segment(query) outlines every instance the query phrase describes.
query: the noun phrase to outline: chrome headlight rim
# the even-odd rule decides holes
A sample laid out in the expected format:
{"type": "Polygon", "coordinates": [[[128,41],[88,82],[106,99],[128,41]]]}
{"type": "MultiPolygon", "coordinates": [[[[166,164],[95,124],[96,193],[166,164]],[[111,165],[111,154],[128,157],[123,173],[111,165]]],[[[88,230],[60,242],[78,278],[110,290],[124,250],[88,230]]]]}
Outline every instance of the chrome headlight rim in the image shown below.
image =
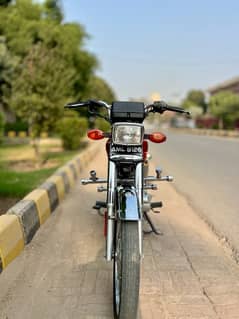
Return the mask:
{"type": "Polygon", "coordinates": [[[141,145],[143,141],[144,135],[144,125],[139,123],[123,122],[116,122],[118,123],[114,123],[112,129],[112,140],[113,144],[117,145],[134,146],[141,145]],[[120,126],[125,127],[136,127],[140,129],[140,136],[139,141],[136,142],[138,143],[128,143],[120,142],[116,141],[116,132],[119,127],[122,127],[120,126]]]}

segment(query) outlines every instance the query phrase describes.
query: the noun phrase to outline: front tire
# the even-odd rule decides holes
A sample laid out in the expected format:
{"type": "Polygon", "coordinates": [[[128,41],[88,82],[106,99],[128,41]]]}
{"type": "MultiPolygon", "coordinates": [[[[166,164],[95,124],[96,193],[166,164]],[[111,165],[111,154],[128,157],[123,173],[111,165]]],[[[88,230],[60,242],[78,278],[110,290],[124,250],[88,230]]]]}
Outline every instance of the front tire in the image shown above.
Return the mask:
{"type": "Polygon", "coordinates": [[[113,280],[114,288],[113,286],[114,311],[115,319],[137,319],[139,294],[140,276],[140,264],[139,241],[139,231],[138,222],[132,221],[118,221],[116,226],[115,249],[114,259],[113,280]]]}

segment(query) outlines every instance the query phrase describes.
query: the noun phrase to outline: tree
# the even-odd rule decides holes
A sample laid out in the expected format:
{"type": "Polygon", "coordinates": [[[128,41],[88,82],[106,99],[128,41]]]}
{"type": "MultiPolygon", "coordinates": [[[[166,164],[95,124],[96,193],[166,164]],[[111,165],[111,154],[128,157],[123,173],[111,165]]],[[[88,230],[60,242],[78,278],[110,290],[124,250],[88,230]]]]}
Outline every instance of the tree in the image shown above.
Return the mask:
{"type": "Polygon", "coordinates": [[[75,150],[79,148],[81,141],[82,137],[83,138],[88,127],[88,122],[86,118],[80,118],[76,113],[68,111],[66,116],[58,121],[57,124],[57,130],[62,140],[64,149],[69,150],[75,150]]]}
{"type": "Polygon", "coordinates": [[[187,95],[182,104],[183,107],[188,108],[193,106],[197,106],[203,109],[203,113],[206,113],[207,109],[207,104],[205,100],[205,95],[203,91],[199,90],[190,90],[187,95]]]}
{"type": "Polygon", "coordinates": [[[92,76],[89,81],[87,95],[88,96],[87,98],[98,100],[102,100],[110,104],[115,100],[115,93],[114,93],[112,88],[106,83],[106,81],[101,78],[97,76],[92,76]]]}
{"type": "Polygon", "coordinates": [[[59,23],[61,23],[63,19],[63,13],[60,4],[59,0],[46,0],[44,4],[46,12],[46,17],[50,19],[50,20],[54,20],[59,23]]]}
{"type": "MultiPolygon", "coordinates": [[[[115,94],[112,89],[107,83],[105,80],[97,76],[92,76],[89,81],[87,90],[84,96],[83,95],[83,99],[90,99],[101,100],[106,102],[110,104],[116,99],[115,94]]],[[[110,129],[110,125],[104,119],[100,118],[95,118],[90,124],[95,126],[95,127],[104,131],[108,131],[110,129]]],[[[106,117],[108,116],[108,115],[105,109],[100,109],[99,112],[106,117]]],[[[82,115],[85,113],[81,113],[82,115]]]]}
{"type": "Polygon", "coordinates": [[[4,131],[4,115],[0,110],[0,144],[1,144],[4,131]]]}
{"type": "MultiPolygon", "coordinates": [[[[68,68],[64,60],[58,55],[58,51],[54,49],[48,50],[44,45],[36,44],[30,51],[23,61],[23,64],[18,69],[18,73],[12,84],[12,94],[9,102],[16,112],[18,116],[29,123],[31,134],[34,140],[44,131],[51,131],[54,127],[57,120],[63,116],[63,107],[69,97],[72,93],[72,81],[74,74],[74,70],[68,68]]],[[[36,154],[38,157],[38,144],[34,143],[36,154]]]]}
{"type": "Polygon", "coordinates": [[[12,57],[6,45],[6,41],[5,37],[1,36],[0,37],[0,105],[2,109],[9,112],[10,111],[8,107],[7,98],[10,94],[11,88],[11,84],[13,77],[15,68],[17,64],[17,58],[12,57]]]}
{"type": "Polygon", "coordinates": [[[60,0],[46,0],[42,3],[31,0],[15,0],[8,6],[0,7],[0,36],[5,35],[5,46],[9,61],[16,61],[15,65],[5,63],[5,76],[10,69],[12,74],[5,81],[4,87],[9,90],[2,90],[3,98],[7,107],[12,108],[19,116],[28,121],[32,133],[35,138],[44,130],[52,130],[57,119],[64,115],[62,111],[64,103],[68,101],[92,97],[110,102],[114,99],[113,91],[105,81],[95,76],[95,71],[98,66],[97,58],[85,49],[84,43],[88,36],[83,26],[77,23],[63,23],[63,13],[60,4],[60,0]]]}
{"type": "Polygon", "coordinates": [[[220,118],[220,128],[233,128],[234,124],[234,123],[238,118],[239,120],[239,95],[233,93],[229,91],[223,91],[213,95],[210,99],[209,104],[210,112],[214,115],[220,118]]]}
{"type": "Polygon", "coordinates": [[[20,65],[28,54],[32,47],[39,43],[44,45],[47,49],[58,49],[58,55],[64,59],[66,64],[66,69],[70,70],[74,68],[75,72],[72,84],[73,91],[72,95],[73,99],[80,99],[87,90],[89,80],[93,75],[98,65],[96,57],[84,49],[84,41],[88,36],[83,27],[76,23],[70,23],[62,24],[60,20],[53,17],[61,14],[59,1],[48,1],[44,4],[35,3],[30,0],[18,0],[12,5],[6,8],[0,10],[0,35],[3,33],[6,39],[6,44],[12,56],[17,56],[20,65]],[[46,5],[48,8],[46,11],[46,5]],[[59,11],[57,15],[56,11],[59,11]]]}

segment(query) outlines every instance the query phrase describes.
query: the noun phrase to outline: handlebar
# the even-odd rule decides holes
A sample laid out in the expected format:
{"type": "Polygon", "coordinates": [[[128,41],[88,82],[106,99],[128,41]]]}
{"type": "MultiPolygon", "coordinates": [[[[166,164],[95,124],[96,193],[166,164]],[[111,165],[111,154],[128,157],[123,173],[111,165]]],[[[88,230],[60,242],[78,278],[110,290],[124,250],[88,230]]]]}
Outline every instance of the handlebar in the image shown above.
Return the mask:
{"type": "MultiPolygon", "coordinates": [[[[145,117],[150,112],[163,114],[165,111],[171,111],[183,114],[190,116],[190,112],[187,111],[180,107],[177,107],[169,105],[166,102],[162,101],[155,101],[153,104],[145,105],[145,117]]],[[[89,107],[90,112],[92,109],[94,112],[94,107],[103,107],[107,109],[110,116],[111,105],[109,105],[105,102],[103,101],[89,100],[87,101],[78,102],[72,103],[68,103],[65,107],[65,108],[70,109],[74,109],[76,110],[81,108],[82,107],[89,107]]]]}
{"type": "Polygon", "coordinates": [[[81,107],[85,107],[89,106],[89,102],[87,101],[85,102],[81,102],[69,103],[64,106],[64,108],[69,109],[77,109],[81,107]]]}
{"type": "Polygon", "coordinates": [[[66,104],[64,108],[71,109],[78,109],[82,107],[104,107],[108,109],[109,109],[112,107],[105,102],[103,101],[90,100],[86,100],[88,101],[84,101],[71,103],[66,104]]]}
{"type": "Polygon", "coordinates": [[[155,101],[154,103],[147,106],[146,105],[146,109],[148,113],[152,112],[155,113],[159,113],[161,114],[165,112],[166,111],[171,111],[188,115],[189,117],[190,113],[190,112],[187,111],[180,107],[171,106],[166,103],[167,102],[161,101],[155,101]]]}

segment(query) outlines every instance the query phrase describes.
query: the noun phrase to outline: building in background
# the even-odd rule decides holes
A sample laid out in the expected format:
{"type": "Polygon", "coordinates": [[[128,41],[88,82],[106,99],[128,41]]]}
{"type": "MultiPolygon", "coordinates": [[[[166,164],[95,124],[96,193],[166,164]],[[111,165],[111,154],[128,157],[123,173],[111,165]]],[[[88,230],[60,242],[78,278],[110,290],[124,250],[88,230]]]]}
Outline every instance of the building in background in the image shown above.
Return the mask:
{"type": "Polygon", "coordinates": [[[208,92],[211,94],[209,95],[214,95],[219,92],[224,91],[228,91],[232,92],[236,94],[239,94],[239,76],[226,81],[219,83],[219,84],[212,87],[208,89],[208,92]]]}

